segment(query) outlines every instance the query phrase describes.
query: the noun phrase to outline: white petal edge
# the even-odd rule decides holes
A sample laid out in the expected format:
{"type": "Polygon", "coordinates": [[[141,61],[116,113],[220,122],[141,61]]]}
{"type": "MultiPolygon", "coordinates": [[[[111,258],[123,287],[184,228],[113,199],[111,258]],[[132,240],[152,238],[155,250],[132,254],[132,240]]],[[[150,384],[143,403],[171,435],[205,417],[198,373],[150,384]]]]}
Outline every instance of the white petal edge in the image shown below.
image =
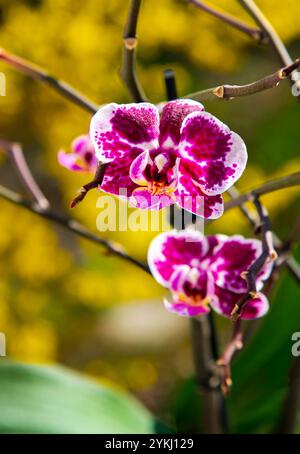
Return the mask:
{"type": "MultiPolygon", "coordinates": [[[[94,146],[97,159],[103,163],[110,162],[114,159],[108,159],[103,155],[101,147],[99,147],[95,138],[95,131],[101,129],[101,132],[106,132],[111,130],[110,118],[111,120],[113,112],[119,108],[129,110],[132,108],[146,108],[152,110],[156,117],[156,138],[151,141],[138,144],[134,145],[144,149],[144,151],[154,148],[158,147],[159,123],[159,115],[158,110],[155,105],[150,103],[144,102],[142,103],[134,103],[124,104],[110,103],[105,105],[98,110],[94,115],[91,120],[90,127],[90,138],[94,146]]],[[[121,139],[128,143],[125,139],[121,139]]]]}

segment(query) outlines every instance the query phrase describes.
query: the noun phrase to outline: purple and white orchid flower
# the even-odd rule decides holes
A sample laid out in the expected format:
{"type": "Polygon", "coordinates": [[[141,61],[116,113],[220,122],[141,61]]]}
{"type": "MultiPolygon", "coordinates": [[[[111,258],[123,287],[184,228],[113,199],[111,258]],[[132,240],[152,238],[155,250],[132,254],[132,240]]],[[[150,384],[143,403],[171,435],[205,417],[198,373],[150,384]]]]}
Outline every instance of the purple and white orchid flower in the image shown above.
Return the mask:
{"type": "MultiPolygon", "coordinates": [[[[230,237],[223,235],[205,236],[199,232],[190,230],[180,231],[173,230],[159,235],[152,241],[148,253],[148,262],[154,278],[162,285],[170,290],[172,294],[172,301],[164,301],[167,309],[180,315],[187,316],[196,316],[210,312],[210,307],[223,316],[229,317],[235,305],[247,290],[247,283],[240,275],[246,271],[262,252],[262,242],[255,239],[246,239],[239,235],[230,237]]],[[[269,304],[267,299],[260,291],[263,286],[263,281],[269,277],[272,269],[272,261],[264,265],[262,269],[257,275],[256,282],[258,293],[256,297],[248,301],[241,312],[241,319],[253,319],[263,316],[268,310],[269,304]]]]}
{"type": "Polygon", "coordinates": [[[97,159],[95,155],[95,151],[92,143],[88,135],[82,135],[76,138],[75,138],[71,145],[72,152],[67,153],[63,150],[58,151],[58,162],[64,167],[68,169],[73,171],[90,172],[95,172],[97,165],[97,159]]]}
{"type": "Polygon", "coordinates": [[[204,111],[202,104],[188,99],[181,99],[167,103],[162,110],[161,119],[156,106],[147,103],[120,105],[112,103],[101,108],[91,120],[90,134],[99,162],[108,163],[100,189],[119,196],[126,189],[126,196],[132,205],[140,208],[157,209],[176,203],[187,210],[206,218],[219,218],[223,212],[222,194],[240,177],[245,167],[247,159],[246,147],[242,139],[214,116],[204,111]]]}

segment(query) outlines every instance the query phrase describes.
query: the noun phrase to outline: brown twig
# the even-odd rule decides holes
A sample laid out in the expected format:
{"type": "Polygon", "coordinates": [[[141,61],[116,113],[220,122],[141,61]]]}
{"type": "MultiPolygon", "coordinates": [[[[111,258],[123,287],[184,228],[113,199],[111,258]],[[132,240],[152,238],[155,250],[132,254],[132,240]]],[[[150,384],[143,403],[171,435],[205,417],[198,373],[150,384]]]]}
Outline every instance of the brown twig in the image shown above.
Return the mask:
{"type": "Polygon", "coordinates": [[[255,196],[253,202],[257,210],[259,216],[260,222],[259,226],[262,237],[262,253],[260,255],[243,275],[247,283],[247,293],[241,297],[241,298],[235,305],[231,313],[232,320],[235,321],[239,318],[245,306],[250,299],[256,298],[257,294],[256,277],[268,259],[274,261],[277,259],[277,253],[274,248],[271,224],[266,208],[260,203],[258,196],[255,196]]]}
{"type": "Polygon", "coordinates": [[[242,194],[238,197],[231,200],[225,203],[224,210],[227,211],[233,208],[241,205],[248,201],[253,201],[254,198],[283,189],[292,187],[300,185],[300,171],[292,174],[269,181],[262,185],[252,190],[242,194]]]}
{"type": "Polygon", "coordinates": [[[97,169],[94,178],[89,182],[84,185],[79,189],[78,194],[71,202],[70,204],[70,208],[73,208],[77,206],[85,197],[89,191],[96,188],[101,185],[102,182],[105,174],[105,172],[107,165],[106,163],[98,163],[97,169]]]}
{"type": "MultiPolygon", "coordinates": [[[[300,357],[294,359],[293,365],[290,371],[290,382],[288,392],[284,403],[276,430],[276,433],[293,433],[295,429],[296,425],[300,402],[300,357]]],[[[242,5],[248,12],[267,35],[273,48],[282,64],[289,65],[292,60],[286,47],[276,31],[253,0],[239,0],[242,5]]],[[[295,229],[293,229],[287,243],[283,244],[284,255],[280,259],[284,258],[279,265],[280,266],[285,260],[297,281],[300,282],[300,272],[298,264],[292,257],[288,257],[286,249],[290,249],[291,242],[294,241],[295,229]]],[[[290,75],[290,82],[292,86],[296,86],[297,90],[296,93],[299,94],[299,87],[300,77],[299,72],[295,70],[290,75]]],[[[296,238],[298,239],[297,231],[296,238]]],[[[300,99],[298,95],[298,100],[300,99]]]]}
{"type": "Polygon", "coordinates": [[[125,260],[137,266],[144,271],[150,274],[150,271],[147,265],[128,254],[121,245],[102,238],[91,232],[75,220],[64,216],[51,209],[41,209],[39,205],[28,200],[17,193],[5,187],[0,185],[0,197],[6,200],[24,208],[29,211],[43,218],[51,221],[61,226],[79,236],[104,247],[108,252],[125,260]]]}
{"type": "Polygon", "coordinates": [[[17,143],[13,142],[9,142],[5,140],[0,139],[0,146],[7,154],[11,160],[15,167],[26,190],[31,194],[33,198],[38,204],[41,209],[47,209],[49,206],[49,202],[37,183],[32,174],[26,161],[21,145],[17,143]]]}
{"type": "Polygon", "coordinates": [[[122,60],[122,64],[120,72],[120,75],[130,94],[134,102],[142,102],[146,100],[145,94],[138,80],[135,69],[135,52],[137,44],[137,36],[136,34],[138,18],[141,4],[141,0],[130,0],[130,3],[127,20],[125,27],[123,39],[124,39],[122,60]]]}
{"type": "Polygon", "coordinates": [[[231,368],[231,364],[233,357],[237,351],[242,349],[243,345],[243,334],[241,330],[241,320],[239,319],[234,325],[230,341],[227,344],[221,357],[218,359],[217,364],[221,369],[221,374],[222,380],[221,387],[224,395],[228,395],[231,385],[232,387],[231,368]]]}
{"type": "Polygon", "coordinates": [[[299,58],[287,66],[284,67],[272,74],[252,83],[244,85],[222,85],[186,95],[182,98],[187,98],[202,102],[203,101],[215,100],[217,99],[224,100],[233,99],[239,97],[252,95],[278,86],[281,81],[287,79],[292,74],[294,70],[300,66],[300,58],[299,58]]]}
{"type": "MultiPolygon", "coordinates": [[[[273,48],[278,56],[281,63],[286,66],[290,66],[293,61],[286,47],[276,31],[272,25],[261,11],[253,0],[239,0],[240,4],[247,10],[250,15],[259,26],[268,38],[273,48]]],[[[295,68],[293,72],[289,75],[292,85],[299,80],[299,74],[295,68]]]]}
{"type": "Polygon", "coordinates": [[[94,114],[99,108],[99,106],[80,93],[67,83],[63,81],[56,78],[43,69],[26,60],[19,57],[0,48],[0,60],[4,61],[17,70],[29,76],[34,79],[42,82],[48,85],[53,89],[74,103],[82,107],[89,112],[94,114]]]}
{"type": "Polygon", "coordinates": [[[268,42],[268,38],[263,31],[259,28],[252,27],[240,20],[235,17],[206,4],[205,2],[198,0],[186,0],[193,4],[200,9],[217,18],[254,39],[256,42],[265,44],[268,42]]]}
{"type": "MultiPolygon", "coordinates": [[[[282,242],[278,236],[273,232],[273,241],[276,249],[278,253],[278,257],[274,265],[274,270],[272,276],[283,264],[287,267],[289,271],[300,285],[300,267],[296,260],[290,254],[290,246],[287,251],[285,246],[286,242],[282,242]]],[[[249,210],[244,203],[238,206],[238,207],[245,217],[249,222],[253,228],[255,233],[257,231],[258,223],[258,218],[249,210]]],[[[240,193],[235,186],[233,186],[227,190],[228,193],[232,199],[237,199],[240,195],[240,193]]],[[[300,228],[299,226],[298,235],[299,235],[300,228]]]]}

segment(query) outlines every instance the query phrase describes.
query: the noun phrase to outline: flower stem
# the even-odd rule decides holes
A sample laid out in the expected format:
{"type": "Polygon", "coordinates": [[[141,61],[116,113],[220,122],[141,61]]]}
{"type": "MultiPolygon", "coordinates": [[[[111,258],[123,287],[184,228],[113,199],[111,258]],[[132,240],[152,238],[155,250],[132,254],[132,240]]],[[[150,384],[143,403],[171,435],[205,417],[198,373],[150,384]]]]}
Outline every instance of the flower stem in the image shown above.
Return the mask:
{"type": "Polygon", "coordinates": [[[264,43],[264,44],[268,42],[268,38],[263,31],[259,28],[255,28],[250,26],[244,22],[238,19],[231,15],[224,13],[219,10],[208,5],[204,2],[199,0],[186,0],[193,4],[197,7],[226,23],[249,36],[259,43],[264,43]]]}
{"type": "MultiPolygon", "coordinates": [[[[286,47],[277,32],[253,0],[239,0],[242,6],[247,10],[250,15],[259,26],[268,38],[273,48],[278,56],[281,63],[286,66],[290,65],[293,61],[286,47]]],[[[291,73],[290,77],[292,84],[299,80],[299,73],[295,70],[291,73]]]]}
{"type": "Polygon", "coordinates": [[[220,99],[226,100],[244,96],[252,95],[278,86],[281,81],[287,79],[300,65],[300,58],[299,58],[274,73],[252,83],[244,85],[222,85],[193,93],[184,96],[184,98],[193,99],[200,102],[204,101],[220,99]]]}
{"type": "Polygon", "coordinates": [[[257,197],[283,189],[292,187],[300,185],[300,171],[292,174],[279,178],[269,181],[262,185],[252,190],[242,194],[239,196],[225,203],[224,210],[227,211],[233,208],[241,205],[248,201],[251,201],[257,197]]]}
{"type": "Polygon", "coordinates": [[[0,139],[0,148],[4,149],[14,165],[19,175],[24,186],[32,196],[39,206],[43,209],[49,208],[49,202],[46,197],[43,193],[38,184],[33,176],[24,156],[23,150],[20,144],[13,142],[9,142],[5,140],[0,139]]]}
{"type": "MultiPolygon", "coordinates": [[[[285,259],[281,259],[280,265],[275,264],[276,267],[284,265],[288,268],[289,271],[298,283],[300,284],[300,268],[298,264],[294,258],[290,254],[290,250],[286,256],[285,259]]],[[[258,222],[258,218],[251,213],[245,204],[238,205],[240,210],[244,215],[256,233],[258,222]]],[[[281,251],[285,244],[291,242],[290,235],[287,241],[282,242],[278,236],[273,232],[273,239],[275,246],[277,250],[281,251]]],[[[233,200],[239,197],[240,193],[235,186],[233,186],[227,190],[228,193],[233,200]]],[[[297,228],[297,239],[299,235],[300,225],[298,230],[297,228]]],[[[293,232],[294,227],[291,231],[293,232]]],[[[300,223],[300,216],[299,221],[300,223]]]]}
{"type": "Polygon", "coordinates": [[[141,4],[141,0],[130,0],[130,3],[127,20],[123,36],[124,40],[121,71],[120,69],[120,75],[130,94],[134,102],[142,102],[146,100],[145,94],[137,77],[135,69],[135,52],[137,44],[137,37],[136,33],[139,14],[141,4]]]}
{"type": "Polygon", "coordinates": [[[79,236],[104,247],[110,254],[115,255],[137,266],[137,267],[150,274],[150,270],[146,264],[129,255],[122,246],[114,242],[102,238],[91,232],[77,221],[71,218],[64,216],[57,212],[51,209],[43,209],[36,203],[29,201],[17,193],[1,185],[0,186],[0,197],[6,200],[24,208],[29,211],[43,218],[51,221],[62,226],[66,229],[79,236]]]}

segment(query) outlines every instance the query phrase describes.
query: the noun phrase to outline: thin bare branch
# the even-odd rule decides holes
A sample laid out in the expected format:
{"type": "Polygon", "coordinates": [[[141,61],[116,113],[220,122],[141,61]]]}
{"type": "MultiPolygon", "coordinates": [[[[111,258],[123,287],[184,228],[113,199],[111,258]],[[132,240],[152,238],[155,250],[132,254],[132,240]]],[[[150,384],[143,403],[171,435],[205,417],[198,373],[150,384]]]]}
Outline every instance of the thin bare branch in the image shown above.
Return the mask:
{"type": "Polygon", "coordinates": [[[137,45],[137,26],[140,8],[141,4],[141,0],[130,0],[130,3],[127,20],[125,27],[123,39],[124,39],[122,61],[122,67],[121,65],[120,75],[130,94],[134,102],[142,102],[146,100],[145,94],[137,78],[135,67],[135,52],[137,45]]]}
{"type": "Polygon", "coordinates": [[[260,203],[258,196],[255,196],[253,201],[260,219],[260,229],[262,237],[262,253],[260,255],[243,275],[247,283],[247,293],[241,297],[241,298],[235,305],[231,313],[232,320],[236,321],[240,316],[246,303],[250,300],[257,297],[257,293],[256,278],[259,272],[268,260],[275,261],[277,258],[277,253],[274,248],[271,224],[266,208],[260,203]]]}
{"type": "Polygon", "coordinates": [[[47,209],[49,206],[49,202],[37,183],[32,174],[26,161],[21,145],[17,143],[13,142],[9,142],[5,140],[0,139],[0,146],[7,154],[11,160],[15,167],[26,190],[32,195],[33,199],[37,202],[41,209],[47,209]]]}
{"type": "Polygon", "coordinates": [[[34,79],[42,82],[46,84],[66,98],[78,105],[82,107],[90,113],[95,113],[99,108],[99,106],[80,93],[67,83],[52,76],[45,70],[26,60],[19,57],[0,48],[0,60],[4,61],[17,70],[29,76],[34,79]]]}
{"type": "Polygon", "coordinates": [[[89,191],[98,187],[102,183],[107,165],[107,163],[98,163],[97,169],[94,178],[89,182],[85,184],[79,189],[78,194],[72,201],[69,208],[73,208],[77,206],[85,197],[89,191]]]}
{"type": "Polygon", "coordinates": [[[252,190],[242,194],[238,197],[227,202],[225,204],[224,210],[227,211],[233,208],[241,205],[248,201],[252,201],[257,197],[283,189],[300,185],[300,171],[292,174],[272,180],[252,190]]]}
{"type": "Polygon", "coordinates": [[[231,363],[234,356],[237,351],[243,349],[243,334],[241,328],[241,320],[239,319],[234,325],[230,341],[228,342],[221,357],[217,361],[217,365],[221,368],[221,372],[222,380],[221,386],[224,396],[228,394],[232,385],[231,370],[231,363]]]}
{"type": "MultiPolygon", "coordinates": [[[[285,265],[298,283],[300,284],[300,267],[296,260],[290,254],[290,248],[285,252],[282,250],[286,241],[283,243],[277,235],[273,231],[273,241],[276,249],[278,253],[278,259],[276,260],[274,268],[279,268],[283,265],[285,265]]],[[[244,203],[238,206],[238,207],[245,217],[249,222],[253,228],[255,233],[257,233],[258,223],[258,217],[253,214],[247,207],[244,203]]],[[[233,186],[227,190],[232,199],[237,199],[240,195],[240,193],[235,186],[233,186]]],[[[299,236],[299,230],[298,233],[299,236]]]]}
{"type": "Polygon", "coordinates": [[[254,39],[256,42],[265,44],[269,41],[268,38],[263,31],[259,28],[252,27],[247,24],[239,19],[225,12],[223,12],[209,5],[202,1],[198,0],[186,0],[193,4],[200,9],[217,18],[254,39]]]}
{"type": "Polygon", "coordinates": [[[289,65],[284,67],[272,74],[252,83],[244,85],[222,85],[186,95],[183,98],[193,99],[200,102],[219,99],[224,100],[233,99],[239,97],[252,95],[278,86],[280,82],[288,78],[292,74],[294,70],[300,66],[300,57],[289,65]]]}
{"type": "Polygon", "coordinates": [[[61,226],[79,236],[104,247],[108,252],[125,260],[137,266],[144,271],[150,274],[150,271],[147,265],[128,254],[120,244],[101,238],[87,229],[75,220],[64,216],[51,209],[43,209],[36,203],[31,202],[17,193],[5,187],[0,185],[0,197],[6,200],[24,208],[29,211],[43,218],[51,221],[61,226]]]}
{"type": "MultiPolygon", "coordinates": [[[[267,36],[281,63],[286,66],[289,66],[293,61],[284,44],[277,32],[260,9],[253,0],[239,0],[240,4],[247,10],[250,15],[263,31],[267,36]]],[[[296,68],[290,75],[290,79],[292,84],[300,80],[300,76],[296,68]]]]}

